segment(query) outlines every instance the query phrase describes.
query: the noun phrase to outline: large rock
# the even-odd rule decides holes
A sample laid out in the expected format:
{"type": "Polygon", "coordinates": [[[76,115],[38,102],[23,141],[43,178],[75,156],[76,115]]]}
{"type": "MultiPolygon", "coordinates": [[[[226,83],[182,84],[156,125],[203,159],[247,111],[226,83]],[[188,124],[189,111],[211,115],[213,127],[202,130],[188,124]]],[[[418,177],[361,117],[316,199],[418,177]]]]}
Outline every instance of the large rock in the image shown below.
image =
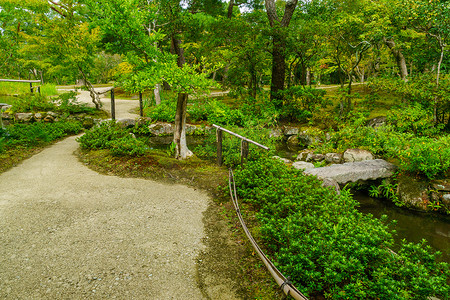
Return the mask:
{"type": "Polygon", "coordinates": [[[16,113],[15,116],[16,121],[21,122],[30,122],[33,118],[33,113],[16,113]]]}
{"type": "Polygon", "coordinates": [[[310,169],[315,167],[314,164],[307,162],[301,161],[297,161],[293,163],[292,166],[293,167],[296,169],[303,170],[310,169]]]}
{"type": "Polygon", "coordinates": [[[171,123],[167,123],[157,122],[159,123],[152,124],[148,127],[151,134],[156,136],[171,135],[173,134],[173,126],[171,123]]]}
{"type": "Polygon", "coordinates": [[[398,184],[397,187],[397,192],[400,201],[408,207],[417,209],[422,210],[427,210],[427,206],[429,202],[428,191],[428,182],[424,180],[405,175],[399,175],[397,179],[398,184]]]}
{"type": "Polygon", "coordinates": [[[381,178],[387,178],[392,176],[397,169],[396,166],[386,161],[379,159],[374,160],[369,160],[365,161],[331,165],[331,166],[305,170],[304,173],[308,175],[314,175],[323,178],[329,178],[333,179],[340,184],[345,184],[349,182],[353,182],[369,180],[375,180],[381,178]]]}
{"type": "Polygon", "coordinates": [[[367,160],[373,160],[374,158],[372,154],[368,151],[360,149],[348,149],[344,152],[343,157],[344,162],[355,162],[367,160]]]}
{"type": "Polygon", "coordinates": [[[124,119],[119,119],[116,121],[119,125],[119,126],[123,128],[127,128],[134,127],[136,124],[136,119],[128,118],[122,118],[124,119]]]}

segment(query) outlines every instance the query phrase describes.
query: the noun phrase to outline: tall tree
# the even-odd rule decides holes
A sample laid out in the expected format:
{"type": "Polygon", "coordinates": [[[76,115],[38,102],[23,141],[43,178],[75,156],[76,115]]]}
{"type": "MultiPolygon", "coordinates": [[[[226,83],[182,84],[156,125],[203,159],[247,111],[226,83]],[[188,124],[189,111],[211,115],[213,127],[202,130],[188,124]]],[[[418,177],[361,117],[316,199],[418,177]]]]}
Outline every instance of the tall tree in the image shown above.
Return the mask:
{"type": "Polygon", "coordinates": [[[278,15],[276,0],[265,0],[265,6],[269,23],[272,29],[271,33],[272,41],[272,67],[271,90],[270,99],[274,102],[276,106],[281,106],[282,102],[281,103],[282,98],[279,92],[283,90],[285,85],[286,67],[286,30],[294,13],[298,0],[287,0],[284,7],[284,12],[281,19],[278,15]]]}

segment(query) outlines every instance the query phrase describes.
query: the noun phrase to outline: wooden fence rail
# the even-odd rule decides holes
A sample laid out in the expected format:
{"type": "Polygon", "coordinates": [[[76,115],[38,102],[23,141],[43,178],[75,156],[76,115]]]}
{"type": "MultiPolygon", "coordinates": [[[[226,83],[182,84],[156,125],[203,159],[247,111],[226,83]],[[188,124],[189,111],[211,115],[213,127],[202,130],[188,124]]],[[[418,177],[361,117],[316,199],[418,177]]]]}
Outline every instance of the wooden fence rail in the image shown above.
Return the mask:
{"type": "Polygon", "coordinates": [[[257,146],[266,150],[270,150],[270,148],[240,135],[224,128],[215,124],[211,125],[217,130],[217,162],[220,167],[223,163],[222,146],[222,132],[225,132],[241,139],[241,164],[243,164],[246,159],[247,159],[249,151],[249,143],[253,144],[257,146]]]}
{"type": "Polygon", "coordinates": [[[39,80],[26,80],[8,79],[0,79],[0,82],[14,82],[25,83],[29,83],[30,85],[30,90],[32,94],[33,92],[33,90],[37,88],[39,94],[41,93],[40,86],[35,86],[34,88],[32,84],[35,83],[41,83],[41,81],[39,80]]]}

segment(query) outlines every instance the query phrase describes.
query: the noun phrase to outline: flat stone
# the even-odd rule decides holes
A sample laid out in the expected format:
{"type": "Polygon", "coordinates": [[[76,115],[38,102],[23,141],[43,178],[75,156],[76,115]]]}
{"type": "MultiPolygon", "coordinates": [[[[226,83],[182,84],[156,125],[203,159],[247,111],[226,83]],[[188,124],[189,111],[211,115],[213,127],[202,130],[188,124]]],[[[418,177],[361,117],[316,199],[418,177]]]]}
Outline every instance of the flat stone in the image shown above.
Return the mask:
{"type": "Polygon", "coordinates": [[[374,158],[372,154],[369,151],[360,149],[348,149],[344,152],[343,157],[344,162],[355,162],[367,160],[373,160],[374,158]]]}
{"type": "Polygon", "coordinates": [[[280,161],[286,164],[292,164],[292,161],[288,159],[277,156],[272,156],[272,158],[280,161]]]}
{"type": "Polygon", "coordinates": [[[34,115],[32,114],[34,113],[16,113],[15,116],[16,120],[20,122],[27,122],[31,121],[34,115]]]}
{"type": "Polygon", "coordinates": [[[319,162],[324,160],[325,159],[325,155],[321,154],[315,154],[311,153],[307,155],[306,160],[308,162],[312,161],[319,162]]]}
{"type": "Polygon", "coordinates": [[[434,189],[440,191],[450,192],[450,182],[446,180],[434,180],[431,184],[433,188],[434,189]]]}
{"type": "Polygon", "coordinates": [[[310,169],[315,167],[312,163],[301,161],[297,161],[293,163],[292,166],[293,167],[296,169],[303,170],[310,169]]]}
{"type": "Polygon", "coordinates": [[[360,180],[375,180],[381,178],[387,178],[392,176],[397,169],[396,166],[382,159],[378,159],[374,160],[369,160],[365,161],[331,165],[331,166],[305,170],[304,173],[308,175],[312,175],[323,178],[329,178],[333,179],[340,184],[344,184],[350,182],[356,182],[360,180]]]}

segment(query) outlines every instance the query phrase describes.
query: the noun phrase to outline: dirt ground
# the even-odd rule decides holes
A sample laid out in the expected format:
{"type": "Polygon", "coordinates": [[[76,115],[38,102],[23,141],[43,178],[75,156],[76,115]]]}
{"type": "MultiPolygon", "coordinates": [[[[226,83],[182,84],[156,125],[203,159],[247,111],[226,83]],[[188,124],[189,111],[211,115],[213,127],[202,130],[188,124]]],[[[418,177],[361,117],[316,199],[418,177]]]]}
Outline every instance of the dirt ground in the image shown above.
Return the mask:
{"type": "Polygon", "coordinates": [[[0,299],[244,299],[234,277],[237,266],[233,257],[235,247],[229,240],[226,226],[218,217],[218,211],[206,193],[186,186],[157,183],[150,180],[102,175],[91,170],[80,162],[73,153],[79,148],[74,136],[70,137],[48,148],[14,168],[0,175],[2,190],[0,194],[0,299]]]}

